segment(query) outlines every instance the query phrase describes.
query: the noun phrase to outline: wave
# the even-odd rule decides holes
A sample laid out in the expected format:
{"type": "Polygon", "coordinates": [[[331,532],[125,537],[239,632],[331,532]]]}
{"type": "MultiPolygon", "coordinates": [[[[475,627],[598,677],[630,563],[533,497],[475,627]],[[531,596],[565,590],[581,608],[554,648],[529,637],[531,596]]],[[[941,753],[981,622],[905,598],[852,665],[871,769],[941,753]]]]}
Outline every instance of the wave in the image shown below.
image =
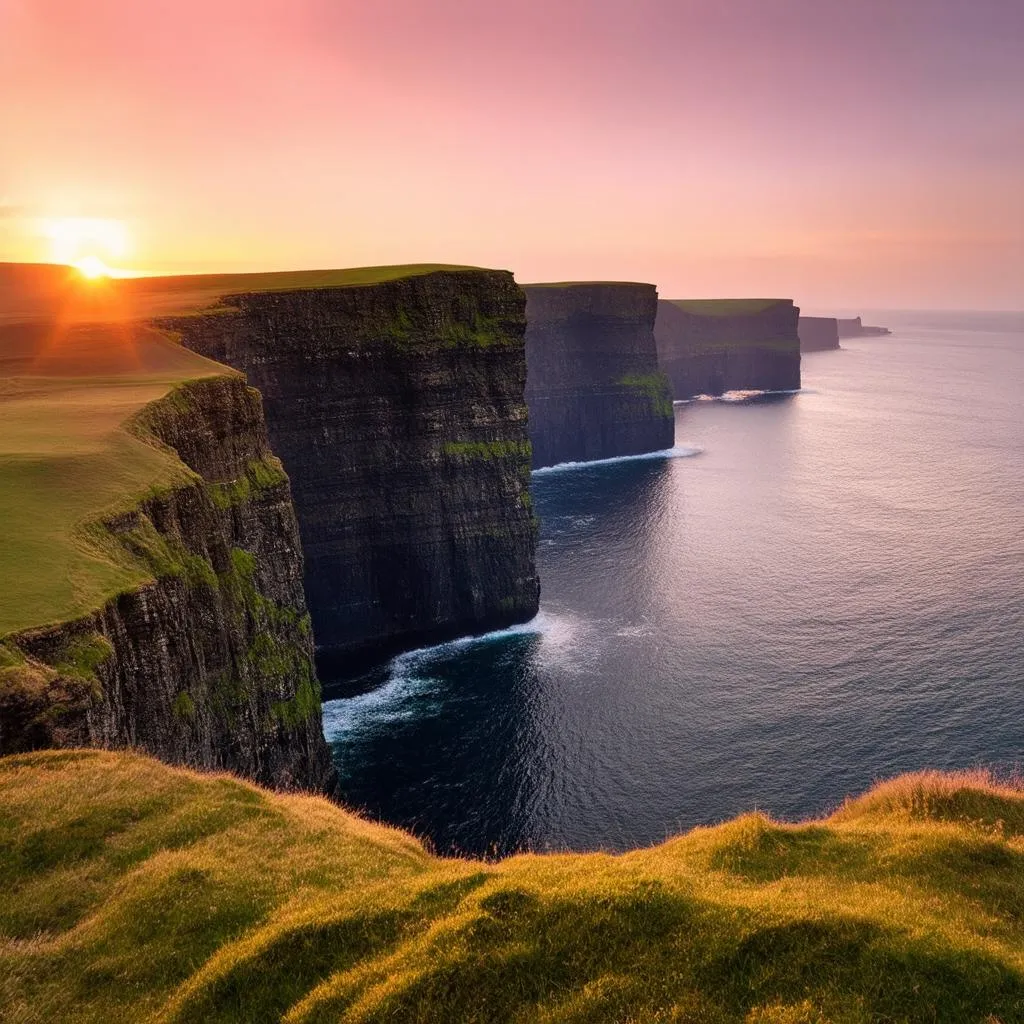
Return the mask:
{"type": "Polygon", "coordinates": [[[677,445],[673,448],[652,452],[587,461],[575,461],[562,463],[533,470],[532,474],[536,476],[605,466],[627,462],[646,460],[657,460],[692,457],[702,453],[703,449],[696,446],[677,445]]]}
{"type": "Polygon", "coordinates": [[[574,653],[579,647],[580,624],[576,620],[542,610],[528,622],[478,635],[465,636],[440,644],[407,651],[396,656],[388,663],[386,681],[373,689],[354,696],[325,701],[322,708],[324,734],[329,742],[337,741],[347,734],[364,730],[369,722],[396,722],[423,715],[434,688],[441,681],[432,671],[432,666],[450,660],[461,651],[474,646],[499,642],[518,636],[538,635],[546,647],[544,663],[560,662],[563,670],[573,671],[574,653]]]}
{"type": "Polygon", "coordinates": [[[719,396],[702,394],[695,397],[692,401],[738,403],[753,402],[766,397],[781,395],[791,395],[800,393],[803,389],[782,389],[778,390],[760,389],[738,389],[728,391],[719,396]]]}

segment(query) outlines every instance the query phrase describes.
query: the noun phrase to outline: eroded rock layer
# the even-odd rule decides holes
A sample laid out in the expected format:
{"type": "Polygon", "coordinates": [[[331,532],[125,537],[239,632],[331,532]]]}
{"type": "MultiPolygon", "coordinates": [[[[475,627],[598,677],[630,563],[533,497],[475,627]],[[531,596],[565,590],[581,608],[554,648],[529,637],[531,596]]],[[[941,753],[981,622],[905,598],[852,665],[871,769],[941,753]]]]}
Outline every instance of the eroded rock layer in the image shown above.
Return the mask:
{"type": "Polygon", "coordinates": [[[675,439],[672,397],[667,378],[658,368],[653,330],[658,297],[654,285],[621,283],[580,283],[559,285],[527,285],[527,397],[534,467],[631,455],[671,448],[675,439]]]}
{"type": "Polygon", "coordinates": [[[800,316],[798,326],[801,353],[806,352],[840,349],[838,323],[835,318],[814,317],[800,316]]]}
{"type": "Polygon", "coordinates": [[[525,400],[524,296],[508,272],[449,269],[366,285],[243,294],[226,297],[227,310],[168,321],[191,349],[243,370],[263,395],[272,446],[290,475],[305,556],[305,582],[318,648],[344,664],[377,658],[396,650],[525,621],[536,613],[540,593],[535,564],[536,529],[529,498],[530,451],[525,400]]]}
{"type": "Polygon", "coordinates": [[[94,526],[94,542],[116,557],[119,549],[149,566],[155,579],[109,600],[99,611],[71,622],[29,630],[7,638],[0,648],[0,754],[38,747],[134,747],[176,764],[230,770],[270,786],[332,792],[335,778],[322,732],[319,683],[314,669],[311,627],[302,588],[302,558],[288,480],[268,445],[259,394],[236,375],[187,382],[142,410],[132,429],[172,448],[193,473],[191,483],[166,488],[94,526]]]}
{"type": "Polygon", "coordinates": [[[676,399],[700,394],[719,395],[731,390],[789,391],[800,388],[800,344],[798,334],[799,309],[789,299],[741,299],[737,300],[659,300],[655,331],[659,364],[669,377],[676,399]]]}

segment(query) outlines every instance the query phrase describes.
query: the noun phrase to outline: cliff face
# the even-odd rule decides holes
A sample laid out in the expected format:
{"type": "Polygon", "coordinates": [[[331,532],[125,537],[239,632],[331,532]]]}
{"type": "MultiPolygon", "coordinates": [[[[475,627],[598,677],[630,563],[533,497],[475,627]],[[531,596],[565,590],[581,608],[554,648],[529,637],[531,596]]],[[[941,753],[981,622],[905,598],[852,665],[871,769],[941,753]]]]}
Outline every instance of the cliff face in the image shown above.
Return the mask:
{"type": "Polygon", "coordinates": [[[865,336],[884,336],[892,333],[890,329],[878,326],[862,325],[862,317],[843,319],[837,319],[839,338],[853,338],[865,336]]]}
{"type": "Polygon", "coordinates": [[[573,461],[586,461],[667,449],[674,444],[674,422],[671,391],[666,376],[659,371],[653,332],[658,295],[653,285],[609,283],[525,286],[527,297],[527,398],[534,467],[573,461]]]}
{"type": "Polygon", "coordinates": [[[812,317],[800,316],[798,325],[800,348],[801,352],[832,350],[840,348],[838,322],[835,318],[812,317]]]}
{"type": "Polygon", "coordinates": [[[719,395],[730,390],[794,390],[800,388],[800,346],[797,327],[799,312],[791,300],[743,300],[669,301],[663,300],[658,303],[655,331],[659,364],[667,374],[677,398],[701,394],[719,395]]]}
{"type": "Polygon", "coordinates": [[[268,446],[259,395],[237,376],[223,376],[185,383],[140,411],[132,429],[173,449],[194,474],[190,483],[165,488],[91,528],[90,541],[116,558],[129,554],[150,567],[155,580],[111,599],[99,610],[75,621],[19,632],[0,646],[0,754],[43,746],[136,747],[175,764],[230,770],[271,786],[331,791],[335,780],[321,726],[319,685],[314,670],[311,631],[302,588],[302,558],[288,481],[268,446]]]}
{"type": "Polygon", "coordinates": [[[420,644],[524,622],[536,613],[540,594],[535,562],[536,529],[529,498],[530,453],[525,402],[524,297],[509,273],[453,269],[364,285],[244,294],[226,297],[227,310],[166,321],[191,349],[245,371],[263,396],[272,446],[290,476],[305,557],[305,582],[318,648],[349,664],[420,644]]]}

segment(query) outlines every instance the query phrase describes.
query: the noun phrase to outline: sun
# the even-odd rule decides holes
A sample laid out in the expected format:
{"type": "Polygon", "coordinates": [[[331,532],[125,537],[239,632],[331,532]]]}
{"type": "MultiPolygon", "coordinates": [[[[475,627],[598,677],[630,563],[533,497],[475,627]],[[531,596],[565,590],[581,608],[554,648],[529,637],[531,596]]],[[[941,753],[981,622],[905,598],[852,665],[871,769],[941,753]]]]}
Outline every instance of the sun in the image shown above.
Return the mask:
{"type": "Polygon", "coordinates": [[[50,218],[44,222],[43,231],[50,241],[51,258],[54,262],[73,266],[87,279],[96,280],[122,275],[111,264],[125,256],[128,250],[128,234],[126,226],[122,221],[105,218],[71,217],[50,218]]]}
{"type": "Polygon", "coordinates": [[[88,255],[76,261],[72,264],[84,277],[90,280],[95,280],[111,277],[113,273],[110,267],[107,266],[102,259],[95,255],[88,255]]]}

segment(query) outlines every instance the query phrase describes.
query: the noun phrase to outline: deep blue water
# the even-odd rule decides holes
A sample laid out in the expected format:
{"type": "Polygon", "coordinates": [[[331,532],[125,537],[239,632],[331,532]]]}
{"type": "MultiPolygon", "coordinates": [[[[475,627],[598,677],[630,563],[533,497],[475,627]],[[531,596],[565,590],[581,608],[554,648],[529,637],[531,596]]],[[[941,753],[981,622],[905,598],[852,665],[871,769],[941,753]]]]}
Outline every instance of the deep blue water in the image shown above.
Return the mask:
{"type": "Polygon", "coordinates": [[[516,630],[404,655],[354,685],[369,692],[325,704],[325,723],[348,802],[427,837],[440,849],[495,854],[522,848],[618,849],[656,842],[673,832],[758,807],[786,820],[818,815],[880,778],[921,767],[1018,769],[1024,760],[1024,316],[1017,314],[885,314],[872,319],[897,329],[894,337],[845,341],[843,351],[805,356],[802,393],[746,402],[698,401],[677,407],[676,455],[533,474],[533,492],[541,524],[542,611],[536,621],[516,630]]]}

